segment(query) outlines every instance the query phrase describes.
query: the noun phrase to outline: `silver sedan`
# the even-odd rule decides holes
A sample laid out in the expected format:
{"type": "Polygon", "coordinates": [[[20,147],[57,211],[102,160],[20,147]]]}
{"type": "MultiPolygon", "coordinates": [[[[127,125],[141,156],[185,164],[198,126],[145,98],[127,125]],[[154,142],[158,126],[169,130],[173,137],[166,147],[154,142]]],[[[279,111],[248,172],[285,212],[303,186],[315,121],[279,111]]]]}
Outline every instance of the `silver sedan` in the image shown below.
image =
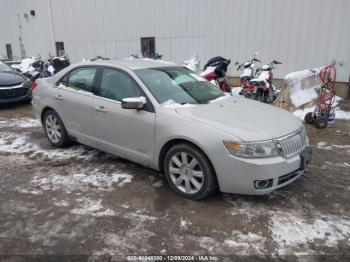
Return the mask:
{"type": "Polygon", "coordinates": [[[218,189],[223,192],[246,194],[265,194],[290,183],[300,177],[311,158],[311,151],[303,124],[289,112],[261,103],[223,93],[215,86],[190,70],[169,63],[140,60],[126,60],[122,61],[106,61],[84,62],[69,67],[52,77],[38,80],[33,91],[34,112],[41,121],[49,141],[55,146],[64,147],[75,141],[110,153],[162,172],[170,186],[175,192],[185,197],[197,200],[206,198],[218,189]]]}

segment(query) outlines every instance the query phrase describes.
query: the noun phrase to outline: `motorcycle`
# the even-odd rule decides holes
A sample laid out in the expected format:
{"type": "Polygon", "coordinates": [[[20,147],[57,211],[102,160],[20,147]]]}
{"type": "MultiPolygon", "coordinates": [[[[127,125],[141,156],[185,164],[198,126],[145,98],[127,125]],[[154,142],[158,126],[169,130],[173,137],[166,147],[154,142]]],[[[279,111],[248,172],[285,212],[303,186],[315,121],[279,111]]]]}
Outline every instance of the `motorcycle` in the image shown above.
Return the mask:
{"type": "Polygon", "coordinates": [[[63,69],[69,66],[70,64],[69,58],[66,56],[57,56],[50,59],[49,58],[49,62],[54,69],[54,74],[57,73],[63,69]]]}
{"type": "Polygon", "coordinates": [[[266,64],[259,68],[256,73],[258,77],[250,80],[250,85],[254,85],[256,92],[255,96],[255,100],[267,103],[273,103],[277,98],[280,92],[280,89],[276,88],[274,84],[273,83],[273,74],[272,70],[276,68],[276,65],[281,64],[283,63],[273,60],[270,64],[266,64]]]}
{"type": "Polygon", "coordinates": [[[213,82],[223,91],[227,93],[231,93],[231,89],[229,85],[226,77],[227,69],[231,61],[220,56],[219,56],[211,58],[203,67],[203,72],[200,73],[201,76],[209,81],[213,82]]]}
{"type": "Polygon", "coordinates": [[[254,62],[261,62],[260,60],[255,57],[259,54],[255,53],[253,57],[249,60],[243,63],[236,62],[235,65],[238,65],[237,70],[238,71],[242,71],[242,73],[240,76],[240,85],[242,89],[241,90],[239,94],[247,98],[251,98],[253,99],[255,98],[256,90],[255,86],[250,84],[250,80],[254,78],[256,74],[256,69],[255,71],[256,66],[254,62]]]}

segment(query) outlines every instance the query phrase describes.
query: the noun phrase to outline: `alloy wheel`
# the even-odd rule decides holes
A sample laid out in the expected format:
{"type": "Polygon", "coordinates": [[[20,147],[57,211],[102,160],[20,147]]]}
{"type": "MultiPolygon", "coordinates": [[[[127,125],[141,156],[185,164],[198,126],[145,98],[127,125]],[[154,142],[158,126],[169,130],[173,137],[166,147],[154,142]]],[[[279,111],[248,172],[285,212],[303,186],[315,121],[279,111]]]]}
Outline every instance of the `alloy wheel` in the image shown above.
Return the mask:
{"type": "Polygon", "coordinates": [[[204,175],[203,170],[198,161],[195,157],[188,153],[184,152],[179,152],[175,154],[170,158],[169,171],[170,177],[173,183],[178,189],[187,194],[195,194],[201,190],[204,182],[204,175]]]}
{"type": "Polygon", "coordinates": [[[59,143],[62,135],[61,131],[61,127],[58,120],[54,115],[51,114],[46,117],[45,124],[46,131],[48,136],[51,141],[52,142],[56,144],[59,143]]]}

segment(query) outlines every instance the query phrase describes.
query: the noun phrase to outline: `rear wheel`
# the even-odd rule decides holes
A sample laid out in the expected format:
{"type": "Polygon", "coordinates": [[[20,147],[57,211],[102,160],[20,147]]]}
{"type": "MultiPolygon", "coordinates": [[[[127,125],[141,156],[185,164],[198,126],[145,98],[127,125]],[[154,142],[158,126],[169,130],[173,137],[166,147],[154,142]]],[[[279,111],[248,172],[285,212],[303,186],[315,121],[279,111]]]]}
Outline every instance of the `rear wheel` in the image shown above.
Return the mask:
{"type": "Polygon", "coordinates": [[[314,124],[315,120],[315,118],[312,112],[310,112],[306,114],[304,118],[305,122],[308,124],[314,124]]]}
{"type": "Polygon", "coordinates": [[[183,143],[174,146],[169,149],[165,156],[164,163],[166,179],[173,191],[187,198],[194,200],[200,200],[208,197],[217,190],[217,182],[215,173],[207,157],[197,148],[189,144],[183,143]]]}
{"type": "Polygon", "coordinates": [[[43,123],[45,132],[51,144],[58,147],[64,147],[70,144],[71,144],[71,142],[68,136],[67,132],[61,119],[58,114],[54,111],[53,110],[49,110],[45,112],[43,119],[43,123]]]}
{"type": "Polygon", "coordinates": [[[314,123],[315,127],[319,129],[323,129],[327,127],[328,123],[328,121],[326,117],[320,116],[316,118],[314,123]]]}

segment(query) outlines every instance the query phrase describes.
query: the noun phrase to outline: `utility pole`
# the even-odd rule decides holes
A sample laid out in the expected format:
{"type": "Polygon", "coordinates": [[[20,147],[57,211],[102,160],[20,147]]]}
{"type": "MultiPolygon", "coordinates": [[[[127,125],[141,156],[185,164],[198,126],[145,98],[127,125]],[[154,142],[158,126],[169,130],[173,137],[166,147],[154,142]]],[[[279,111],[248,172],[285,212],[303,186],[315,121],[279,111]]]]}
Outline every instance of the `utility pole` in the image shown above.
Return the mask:
{"type": "Polygon", "coordinates": [[[22,31],[22,26],[20,16],[21,15],[17,14],[19,27],[19,38],[20,50],[22,59],[26,57],[24,56],[26,56],[23,42],[22,31]]]}
{"type": "MultiPolygon", "coordinates": [[[[50,17],[50,21],[48,22],[50,22],[51,32],[51,37],[52,47],[51,47],[54,54],[55,54],[56,51],[55,36],[54,23],[53,18],[52,1],[53,0],[49,0],[48,3],[48,9],[50,17]]],[[[57,53],[56,55],[58,55],[57,53]]]]}

